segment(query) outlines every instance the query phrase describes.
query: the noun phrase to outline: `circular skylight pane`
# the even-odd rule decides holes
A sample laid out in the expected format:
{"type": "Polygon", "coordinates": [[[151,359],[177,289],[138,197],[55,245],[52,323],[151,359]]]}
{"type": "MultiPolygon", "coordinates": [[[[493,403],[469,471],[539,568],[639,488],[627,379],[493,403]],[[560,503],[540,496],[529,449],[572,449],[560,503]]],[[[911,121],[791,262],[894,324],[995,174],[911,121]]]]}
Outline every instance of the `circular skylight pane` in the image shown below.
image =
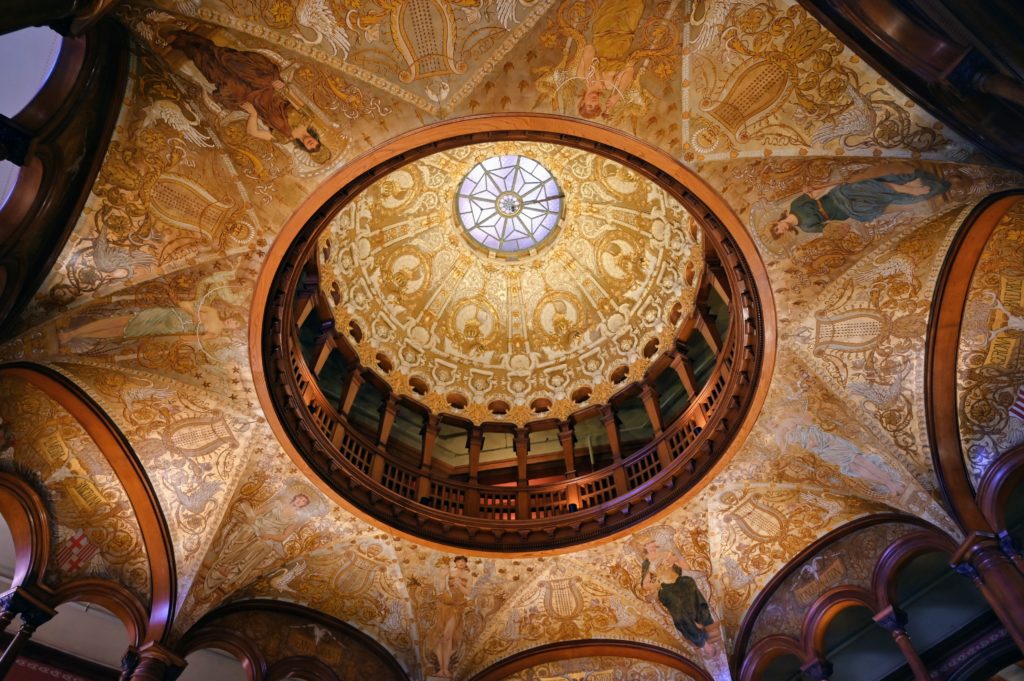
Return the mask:
{"type": "Polygon", "coordinates": [[[532,249],[548,237],[557,225],[563,209],[563,194],[550,171],[534,159],[518,155],[493,156],[476,164],[461,182],[455,203],[460,221],[469,237],[479,245],[503,254],[512,254],[532,249]]]}

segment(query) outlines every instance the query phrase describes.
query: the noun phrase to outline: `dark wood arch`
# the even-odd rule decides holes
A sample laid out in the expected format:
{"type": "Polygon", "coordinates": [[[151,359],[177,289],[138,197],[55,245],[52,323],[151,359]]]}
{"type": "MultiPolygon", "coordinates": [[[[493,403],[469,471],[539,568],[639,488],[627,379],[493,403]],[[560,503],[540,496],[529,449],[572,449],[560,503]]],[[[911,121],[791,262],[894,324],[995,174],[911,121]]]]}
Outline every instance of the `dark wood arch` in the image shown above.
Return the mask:
{"type": "Polygon", "coordinates": [[[986,471],[978,485],[977,501],[982,513],[997,534],[1007,530],[1006,510],[1011,496],[1024,481],[1024,444],[1018,446],[1000,455],[986,471]]]}
{"type": "Polygon", "coordinates": [[[679,653],[649,644],[631,641],[607,639],[589,639],[552,643],[515,654],[497,662],[472,677],[471,681],[500,681],[510,675],[543,663],[589,657],[605,656],[641,660],[656,663],[686,673],[698,681],[714,681],[707,671],[679,653]]]}
{"type": "Polygon", "coordinates": [[[925,414],[933,463],[941,491],[953,516],[966,532],[991,532],[993,528],[975,499],[975,492],[967,471],[960,432],[957,385],[957,365],[961,324],[974,271],[987,243],[1000,219],[1024,198],[1024,193],[1017,190],[992,195],[978,204],[957,232],[939,274],[929,317],[925,349],[925,414]]]}
{"type": "Polygon", "coordinates": [[[34,488],[22,479],[10,473],[0,472],[0,512],[11,533],[15,550],[15,572],[13,578],[13,586],[33,584],[39,582],[46,573],[51,547],[51,531],[44,502],[34,488]]]}
{"type": "Polygon", "coordinates": [[[93,578],[81,578],[63,584],[54,590],[51,606],[55,607],[66,602],[84,602],[98,605],[110,611],[120,620],[127,630],[131,646],[139,647],[144,642],[147,631],[148,613],[145,607],[134,594],[122,585],[107,579],[93,578]]]}
{"type": "Polygon", "coordinates": [[[864,589],[847,585],[833,588],[823,594],[811,605],[804,618],[801,636],[801,645],[805,656],[803,660],[807,661],[825,657],[824,636],[833,619],[841,612],[851,607],[864,607],[873,615],[878,608],[871,593],[864,589]]]}
{"type": "Polygon", "coordinates": [[[246,681],[260,681],[266,677],[268,668],[267,663],[256,643],[235,631],[230,629],[211,625],[188,633],[179,645],[179,653],[182,659],[197,651],[207,649],[215,649],[220,650],[236,658],[242,666],[246,675],[246,681]]]}
{"type": "Polygon", "coordinates": [[[932,529],[922,529],[899,538],[885,550],[876,564],[872,577],[872,588],[873,596],[878,608],[896,605],[899,577],[903,569],[913,560],[922,555],[934,552],[943,553],[951,557],[957,548],[956,542],[946,534],[932,529]]]}
{"type": "MultiPolygon", "coordinates": [[[[756,597],[744,616],[735,640],[734,655],[734,668],[745,671],[752,656],[747,653],[756,622],[774,595],[790,576],[794,574],[804,563],[832,544],[863,529],[880,524],[895,523],[917,525],[925,532],[946,536],[943,532],[923,519],[896,512],[874,514],[855,519],[833,530],[805,547],[774,575],[756,597]]],[[[884,559],[887,552],[883,552],[880,559],[884,559]]]]}
{"type": "Polygon", "coordinates": [[[296,603],[267,599],[248,599],[227,604],[208,612],[182,636],[176,647],[182,658],[200,649],[214,648],[225,651],[237,658],[246,670],[247,681],[260,681],[284,678],[289,671],[305,671],[312,676],[312,681],[337,681],[337,674],[321,661],[307,656],[290,656],[277,660],[268,660],[259,641],[254,640],[232,628],[224,620],[230,616],[275,615],[297,618],[313,625],[333,630],[349,640],[367,648],[392,674],[395,679],[409,681],[409,676],[388,650],[373,638],[353,626],[327,614],[296,603]]]}
{"type": "Polygon", "coordinates": [[[143,466],[124,435],[110,418],[88,394],[66,377],[49,368],[39,365],[21,362],[0,366],[0,376],[23,381],[39,389],[73,416],[92,439],[115,473],[128,498],[140,528],[147,555],[151,575],[152,598],[144,631],[144,641],[162,641],[170,630],[173,621],[176,596],[176,570],[170,532],[155,492],[143,466]]]}
{"type": "MultiPolygon", "coordinates": [[[[11,323],[39,289],[75,226],[101,166],[119,114],[128,78],[129,55],[127,31],[110,17],[92,25],[93,16],[79,3],[70,3],[83,9],[83,34],[65,38],[51,76],[30,103],[13,118],[11,130],[27,147],[27,157],[7,203],[0,207],[0,339],[13,333],[16,325],[11,323]]],[[[107,0],[99,0],[94,7],[100,14],[112,4],[107,0]]],[[[0,20],[0,25],[18,13],[9,9],[0,20]]],[[[29,0],[20,4],[47,5],[29,0]]],[[[20,28],[22,16],[12,19],[20,28]]]]}
{"type": "Polygon", "coordinates": [[[740,673],[740,681],[754,681],[762,675],[770,663],[781,656],[794,656],[801,664],[805,657],[804,650],[796,639],[783,635],[771,635],[757,642],[751,649],[743,663],[740,673]]]}
{"type": "Polygon", "coordinates": [[[319,660],[308,657],[294,656],[277,661],[267,673],[266,681],[281,681],[291,678],[300,678],[304,681],[339,681],[337,674],[326,664],[319,660]]]}

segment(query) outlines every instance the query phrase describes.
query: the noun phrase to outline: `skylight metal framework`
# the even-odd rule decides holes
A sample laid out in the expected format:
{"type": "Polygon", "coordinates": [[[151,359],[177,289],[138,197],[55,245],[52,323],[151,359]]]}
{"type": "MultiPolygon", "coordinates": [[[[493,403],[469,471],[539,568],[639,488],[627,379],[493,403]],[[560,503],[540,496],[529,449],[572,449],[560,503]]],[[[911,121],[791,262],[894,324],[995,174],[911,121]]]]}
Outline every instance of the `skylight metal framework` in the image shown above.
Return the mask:
{"type": "Polygon", "coordinates": [[[463,179],[455,200],[455,209],[462,225],[471,239],[482,247],[502,255],[512,255],[533,249],[548,237],[558,225],[564,209],[564,195],[550,171],[534,159],[519,155],[504,155],[489,158],[476,164],[463,179]]]}

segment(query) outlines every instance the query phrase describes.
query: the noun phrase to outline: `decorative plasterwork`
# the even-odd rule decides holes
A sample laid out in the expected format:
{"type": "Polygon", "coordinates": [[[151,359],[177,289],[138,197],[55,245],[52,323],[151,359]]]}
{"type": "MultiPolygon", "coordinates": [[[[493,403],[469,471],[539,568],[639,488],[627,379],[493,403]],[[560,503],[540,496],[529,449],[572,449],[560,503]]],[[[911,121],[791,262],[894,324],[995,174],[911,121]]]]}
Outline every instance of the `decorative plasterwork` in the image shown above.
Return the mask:
{"type": "Polygon", "coordinates": [[[695,286],[703,271],[703,237],[689,213],[665,191],[619,163],[579,149],[535,142],[496,142],[458,148],[423,158],[383,177],[338,213],[320,239],[321,287],[334,304],[335,327],[343,332],[358,326],[352,340],[365,366],[374,367],[398,394],[413,394],[410,379],[421,386],[422,400],[435,411],[455,412],[475,422],[507,419],[518,423],[540,415],[529,408],[540,397],[556,404],[543,417],[579,406],[570,398],[581,387],[592,390],[591,402],[600,402],[612,393],[611,373],[623,365],[637,379],[655,356],[643,352],[653,341],[660,351],[671,347],[674,336],[694,308],[695,286]],[[523,154],[547,166],[566,193],[562,225],[538,253],[509,261],[468,244],[452,203],[461,179],[481,160],[507,154],[523,154]],[[454,393],[466,398],[467,406],[456,411],[447,396],[454,393]],[[506,414],[487,408],[496,400],[510,406],[506,414]]]}
{"type": "Polygon", "coordinates": [[[968,471],[975,485],[997,457],[1024,441],[1024,404],[1018,396],[1024,385],[1024,272],[1020,254],[1024,244],[1024,203],[1019,203],[1000,220],[986,245],[973,276],[965,308],[960,340],[957,377],[960,429],[968,471]]]}

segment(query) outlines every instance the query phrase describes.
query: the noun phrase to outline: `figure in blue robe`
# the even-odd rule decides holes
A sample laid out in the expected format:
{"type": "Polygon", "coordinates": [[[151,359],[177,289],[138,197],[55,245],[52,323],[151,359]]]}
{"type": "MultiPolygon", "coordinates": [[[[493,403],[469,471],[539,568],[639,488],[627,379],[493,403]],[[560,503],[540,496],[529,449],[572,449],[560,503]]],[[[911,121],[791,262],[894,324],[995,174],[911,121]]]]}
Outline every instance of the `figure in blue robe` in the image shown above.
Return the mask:
{"type": "Polygon", "coordinates": [[[868,222],[880,217],[891,205],[908,205],[927,200],[948,190],[949,183],[926,171],[916,169],[912,172],[887,174],[872,178],[839,184],[821,192],[805,193],[794,199],[789,208],[771,228],[772,237],[777,238],[791,232],[821,233],[828,222],[851,219],[861,222],[868,222]]]}

